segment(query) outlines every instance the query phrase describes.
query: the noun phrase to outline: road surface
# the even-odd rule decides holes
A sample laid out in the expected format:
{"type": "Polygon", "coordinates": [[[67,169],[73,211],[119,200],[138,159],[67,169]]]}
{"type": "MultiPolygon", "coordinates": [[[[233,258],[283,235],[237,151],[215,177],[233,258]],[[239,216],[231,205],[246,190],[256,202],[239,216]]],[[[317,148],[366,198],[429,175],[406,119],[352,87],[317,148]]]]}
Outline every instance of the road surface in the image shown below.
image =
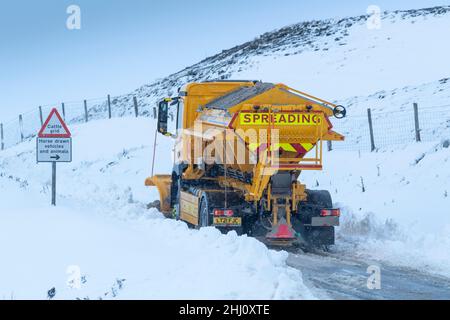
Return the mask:
{"type": "Polygon", "coordinates": [[[402,300],[411,299],[415,300],[430,299],[450,299],[450,279],[443,277],[425,273],[408,268],[391,266],[384,262],[365,260],[349,256],[345,256],[335,253],[304,253],[300,251],[296,253],[289,253],[288,265],[301,270],[305,284],[321,299],[387,299],[402,300]],[[367,283],[369,275],[366,269],[371,265],[376,265],[380,267],[381,274],[380,289],[368,289],[367,283]]]}

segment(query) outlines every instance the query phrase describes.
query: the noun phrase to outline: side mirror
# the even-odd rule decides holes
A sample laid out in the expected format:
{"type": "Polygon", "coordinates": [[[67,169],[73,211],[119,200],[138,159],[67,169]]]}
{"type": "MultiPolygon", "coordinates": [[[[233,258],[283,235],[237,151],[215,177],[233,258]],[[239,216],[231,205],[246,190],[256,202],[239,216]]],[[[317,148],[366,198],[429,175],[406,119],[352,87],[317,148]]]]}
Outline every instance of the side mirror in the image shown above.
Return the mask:
{"type": "Polygon", "coordinates": [[[157,128],[158,132],[164,135],[168,134],[168,102],[165,98],[165,100],[160,101],[158,105],[158,117],[157,128]]]}
{"type": "Polygon", "coordinates": [[[341,119],[346,117],[346,112],[347,114],[346,108],[344,106],[338,105],[333,109],[333,113],[334,115],[337,119],[341,119]]]}

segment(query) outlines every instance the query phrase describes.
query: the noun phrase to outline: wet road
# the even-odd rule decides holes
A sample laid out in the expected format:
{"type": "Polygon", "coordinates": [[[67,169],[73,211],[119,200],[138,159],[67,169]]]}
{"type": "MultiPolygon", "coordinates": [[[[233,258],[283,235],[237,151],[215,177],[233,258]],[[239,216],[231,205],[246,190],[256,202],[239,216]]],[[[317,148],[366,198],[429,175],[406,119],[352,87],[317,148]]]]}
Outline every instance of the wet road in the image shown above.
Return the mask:
{"type": "Polygon", "coordinates": [[[321,299],[397,299],[401,300],[410,299],[416,300],[429,299],[450,299],[450,279],[443,277],[422,272],[408,268],[391,266],[383,262],[375,261],[347,256],[342,256],[336,253],[300,253],[290,253],[288,260],[288,265],[301,270],[305,284],[312,289],[316,296],[321,299]],[[370,276],[367,272],[368,266],[378,266],[380,270],[380,289],[369,289],[367,284],[370,276]]]}

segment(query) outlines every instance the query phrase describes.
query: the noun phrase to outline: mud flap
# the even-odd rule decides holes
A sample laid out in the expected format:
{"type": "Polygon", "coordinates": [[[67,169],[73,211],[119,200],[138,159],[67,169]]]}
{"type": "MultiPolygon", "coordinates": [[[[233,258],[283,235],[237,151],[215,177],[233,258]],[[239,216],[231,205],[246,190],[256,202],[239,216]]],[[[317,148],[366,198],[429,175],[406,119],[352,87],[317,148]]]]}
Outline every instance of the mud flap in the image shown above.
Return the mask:
{"type": "Polygon", "coordinates": [[[316,246],[329,245],[334,245],[335,243],[335,231],[334,227],[309,227],[304,231],[306,231],[303,235],[303,236],[305,240],[308,244],[316,246]]]}

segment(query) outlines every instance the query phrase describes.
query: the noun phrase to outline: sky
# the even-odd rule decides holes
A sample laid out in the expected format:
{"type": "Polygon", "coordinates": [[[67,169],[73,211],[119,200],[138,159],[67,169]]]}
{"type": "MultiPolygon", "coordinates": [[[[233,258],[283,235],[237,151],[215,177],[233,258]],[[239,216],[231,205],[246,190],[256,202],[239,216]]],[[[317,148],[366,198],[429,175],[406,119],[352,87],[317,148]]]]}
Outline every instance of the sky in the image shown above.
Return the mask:
{"type": "Polygon", "coordinates": [[[321,0],[310,1],[302,0],[77,0],[0,0],[0,122],[12,119],[20,113],[43,105],[58,104],[65,101],[73,101],[127,93],[158,78],[171,74],[220,51],[253,39],[262,33],[305,20],[330,18],[365,14],[368,6],[374,4],[385,10],[419,8],[448,4],[448,1],[418,0],[349,0],[345,1],[321,0]],[[81,30],[69,30],[65,24],[70,15],[65,11],[70,5],[78,5],[81,11],[81,30]]]}

